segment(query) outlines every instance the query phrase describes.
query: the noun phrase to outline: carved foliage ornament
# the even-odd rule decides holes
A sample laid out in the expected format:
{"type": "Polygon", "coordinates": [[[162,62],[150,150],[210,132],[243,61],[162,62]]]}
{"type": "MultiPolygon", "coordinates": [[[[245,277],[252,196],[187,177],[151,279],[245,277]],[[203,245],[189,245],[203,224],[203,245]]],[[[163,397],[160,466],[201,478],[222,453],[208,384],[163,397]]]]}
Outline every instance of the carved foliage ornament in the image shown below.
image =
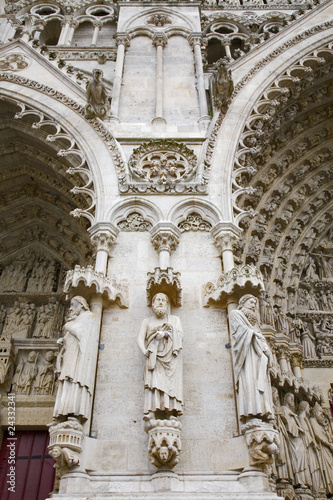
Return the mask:
{"type": "Polygon", "coordinates": [[[158,27],[164,27],[164,26],[172,24],[172,19],[167,15],[163,13],[155,13],[148,18],[146,19],[146,23],[158,27]]]}
{"type": "Polygon", "coordinates": [[[136,212],[131,212],[126,218],[126,219],[121,220],[117,225],[121,231],[125,231],[130,232],[130,231],[137,232],[147,231],[152,228],[152,224],[144,218],[141,214],[136,212]]]}
{"type": "Polygon", "coordinates": [[[4,57],[0,58],[0,71],[17,71],[22,70],[28,67],[31,63],[30,59],[24,55],[19,53],[12,53],[4,57]]]}
{"type": "Polygon", "coordinates": [[[150,183],[159,184],[175,184],[190,179],[193,175],[195,171],[197,163],[197,158],[193,151],[188,148],[183,144],[169,140],[160,140],[145,143],[140,147],[134,150],[129,162],[129,168],[131,173],[135,179],[150,183]]]}
{"type": "Polygon", "coordinates": [[[194,212],[187,216],[186,220],[183,221],[178,224],[178,226],[181,232],[192,231],[209,231],[213,227],[212,226],[209,222],[204,220],[201,216],[201,215],[194,212]]]}

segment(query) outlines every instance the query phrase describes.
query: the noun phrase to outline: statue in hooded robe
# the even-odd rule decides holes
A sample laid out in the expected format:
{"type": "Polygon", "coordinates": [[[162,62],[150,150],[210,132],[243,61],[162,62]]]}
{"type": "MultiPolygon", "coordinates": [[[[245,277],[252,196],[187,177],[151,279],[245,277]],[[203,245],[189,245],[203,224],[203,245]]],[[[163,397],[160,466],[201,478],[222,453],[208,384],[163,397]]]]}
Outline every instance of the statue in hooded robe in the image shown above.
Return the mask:
{"type": "Polygon", "coordinates": [[[241,421],[245,422],[250,418],[256,417],[265,420],[273,420],[273,407],[271,386],[270,381],[269,368],[272,364],[272,355],[268,345],[264,337],[260,331],[259,320],[257,312],[257,299],[252,295],[247,294],[240,299],[238,308],[234,310],[230,313],[229,320],[233,354],[234,371],[236,388],[238,395],[238,410],[241,421]]]}
{"type": "Polygon", "coordinates": [[[57,358],[58,388],[53,415],[54,419],[64,420],[69,416],[75,416],[84,422],[89,417],[95,373],[95,362],[94,358],[91,354],[94,350],[92,347],[93,342],[98,342],[95,335],[97,326],[96,321],[96,316],[91,312],[85,298],[76,296],[71,299],[70,316],[63,328],[64,336],[56,341],[62,346],[57,358]]]}

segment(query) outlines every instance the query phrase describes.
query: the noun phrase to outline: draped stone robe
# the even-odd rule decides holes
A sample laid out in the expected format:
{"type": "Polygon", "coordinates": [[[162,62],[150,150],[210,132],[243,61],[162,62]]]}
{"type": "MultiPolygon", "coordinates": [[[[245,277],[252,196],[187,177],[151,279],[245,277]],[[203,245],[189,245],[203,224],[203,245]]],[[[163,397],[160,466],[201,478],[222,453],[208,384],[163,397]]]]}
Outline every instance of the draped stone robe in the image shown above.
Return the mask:
{"type": "Polygon", "coordinates": [[[96,316],[90,311],[84,311],[76,317],[65,324],[64,329],[65,334],[63,344],[57,359],[57,370],[59,372],[58,387],[53,417],[73,415],[87,419],[89,415],[95,372],[94,360],[91,354],[93,342],[98,342],[95,337],[96,323],[96,316]]]}
{"type": "Polygon", "coordinates": [[[258,338],[256,331],[245,315],[241,310],[236,309],[230,313],[229,321],[231,333],[235,381],[238,394],[238,409],[240,418],[249,417],[262,417],[273,418],[273,406],[270,379],[268,371],[268,357],[270,354],[269,348],[265,340],[258,338]]]}
{"type": "Polygon", "coordinates": [[[146,415],[157,410],[173,412],[178,415],[182,414],[183,394],[182,369],[182,336],[183,338],[181,323],[177,316],[169,315],[161,321],[154,317],[146,318],[142,323],[139,335],[139,338],[144,339],[145,345],[149,353],[144,373],[145,400],[144,401],[144,414],[146,415]],[[158,339],[159,332],[167,332],[167,338],[158,339]]]}

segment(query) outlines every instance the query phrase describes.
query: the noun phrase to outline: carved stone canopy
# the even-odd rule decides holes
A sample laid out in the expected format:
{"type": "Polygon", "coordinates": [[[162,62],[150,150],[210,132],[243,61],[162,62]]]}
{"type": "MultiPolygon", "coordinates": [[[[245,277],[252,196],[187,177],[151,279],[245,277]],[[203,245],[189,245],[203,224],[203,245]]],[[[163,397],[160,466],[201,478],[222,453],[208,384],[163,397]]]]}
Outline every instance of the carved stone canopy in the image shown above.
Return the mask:
{"type": "Polygon", "coordinates": [[[156,293],[165,293],[176,307],[180,307],[182,303],[182,289],[180,281],[180,276],[181,276],[179,272],[174,272],[173,268],[170,267],[165,270],[162,270],[158,267],[156,267],[154,272],[148,272],[147,274],[148,278],[146,292],[147,300],[147,304],[150,308],[152,304],[152,299],[156,293]]]}
{"type": "Polygon", "coordinates": [[[232,295],[239,297],[247,293],[248,293],[258,296],[264,291],[264,285],[262,276],[260,271],[253,266],[249,265],[244,265],[240,266],[236,266],[230,271],[220,276],[216,283],[210,282],[206,283],[203,287],[203,298],[204,306],[207,307],[210,301],[217,302],[225,302],[228,296],[232,295]]]}
{"type": "Polygon", "coordinates": [[[115,279],[108,278],[102,273],[96,272],[92,266],[87,266],[86,268],[82,268],[78,265],[72,270],[67,272],[64,288],[64,292],[70,294],[70,296],[76,295],[80,295],[87,299],[97,294],[104,296],[106,300],[118,303],[121,308],[128,308],[128,287],[127,283],[121,282],[117,283],[115,279]]]}

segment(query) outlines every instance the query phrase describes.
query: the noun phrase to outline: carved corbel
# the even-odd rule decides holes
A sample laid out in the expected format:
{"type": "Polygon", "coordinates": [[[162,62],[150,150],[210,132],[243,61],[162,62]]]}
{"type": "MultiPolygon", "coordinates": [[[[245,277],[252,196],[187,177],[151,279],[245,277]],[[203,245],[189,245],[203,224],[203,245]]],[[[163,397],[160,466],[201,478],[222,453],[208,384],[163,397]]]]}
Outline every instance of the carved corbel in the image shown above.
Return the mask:
{"type": "Polygon", "coordinates": [[[253,419],[243,426],[242,431],[245,436],[245,440],[248,447],[250,458],[250,465],[253,466],[258,467],[268,474],[270,473],[274,458],[274,455],[278,453],[280,444],[278,431],[274,429],[272,424],[264,422],[258,419],[253,419]]]}
{"type": "Polygon", "coordinates": [[[54,487],[55,491],[59,490],[59,486],[61,477],[74,467],[80,464],[79,455],[82,451],[82,442],[84,438],[83,427],[74,417],[69,417],[67,421],[55,425],[51,425],[49,429],[50,438],[49,449],[49,454],[55,461],[54,467],[56,472],[55,485],[54,487]]]}
{"type": "Polygon", "coordinates": [[[172,469],[179,461],[179,457],[181,450],[181,423],[176,418],[172,418],[169,420],[150,420],[146,430],[149,436],[148,449],[149,458],[151,463],[160,469],[172,469]]]}
{"type": "Polygon", "coordinates": [[[156,293],[165,293],[171,300],[176,307],[180,307],[182,303],[182,289],[180,281],[180,276],[181,276],[179,272],[174,272],[173,268],[169,267],[165,270],[160,270],[162,268],[156,267],[154,272],[147,272],[148,278],[146,290],[147,304],[150,308],[152,304],[152,299],[156,293]]]}

